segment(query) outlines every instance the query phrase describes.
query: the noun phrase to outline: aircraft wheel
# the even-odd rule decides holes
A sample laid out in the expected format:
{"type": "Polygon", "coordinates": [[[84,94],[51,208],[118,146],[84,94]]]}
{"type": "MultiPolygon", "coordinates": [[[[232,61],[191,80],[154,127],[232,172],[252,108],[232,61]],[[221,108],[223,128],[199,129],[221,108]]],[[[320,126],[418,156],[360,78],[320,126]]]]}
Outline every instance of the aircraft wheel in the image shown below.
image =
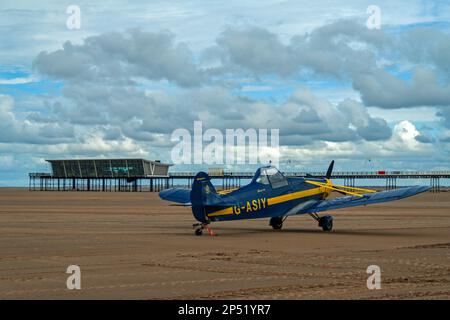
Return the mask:
{"type": "Polygon", "coordinates": [[[283,220],[282,217],[275,217],[271,218],[269,223],[272,227],[275,230],[279,230],[281,229],[283,224],[283,220]]]}
{"type": "Polygon", "coordinates": [[[327,222],[327,223],[322,225],[323,232],[324,231],[331,231],[333,226],[333,222],[331,221],[327,222]]]}
{"type": "Polygon", "coordinates": [[[319,226],[322,227],[323,231],[331,231],[333,227],[333,217],[331,216],[325,216],[321,218],[320,218],[319,222],[319,226]]]}
{"type": "Polygon", "coordinates": [[[195,230],[195,235],[200,236],[202,235],[202,230],[203,229],[199,228],[195,230]]]}

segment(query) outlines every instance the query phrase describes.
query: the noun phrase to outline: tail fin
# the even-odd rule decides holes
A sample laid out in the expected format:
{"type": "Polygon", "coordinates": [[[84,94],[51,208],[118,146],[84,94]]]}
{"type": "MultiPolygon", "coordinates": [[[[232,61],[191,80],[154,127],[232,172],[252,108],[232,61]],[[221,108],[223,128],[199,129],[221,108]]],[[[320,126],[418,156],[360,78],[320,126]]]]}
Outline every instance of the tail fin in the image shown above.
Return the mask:
{"type": "Polygon", "coordinates": [[[208,219],[206,215],[205,208],[206,205],[214,205],[220,202],[221,200],[210,180],[210,177],[204,172],[199,172],[195,177],[192,184],[192,188],[190,194],[190,198],[192,207],[192,211],[195,218],[200,222],[207,223],[208,219]]]}

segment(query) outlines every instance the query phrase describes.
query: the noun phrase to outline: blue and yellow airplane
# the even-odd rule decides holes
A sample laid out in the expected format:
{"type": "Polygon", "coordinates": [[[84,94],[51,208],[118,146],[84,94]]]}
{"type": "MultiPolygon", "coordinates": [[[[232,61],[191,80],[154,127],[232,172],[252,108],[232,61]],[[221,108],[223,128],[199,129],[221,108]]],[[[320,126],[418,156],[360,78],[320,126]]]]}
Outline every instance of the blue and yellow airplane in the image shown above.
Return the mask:
{"type": "Polygon", "coordinates": [[[333,217],[329,215],[319,216],[318,213],[324,211],[371,204],[396,200],[419,194],[428,190],[429,186],[416,186],[378,192],[374,190],[333,184],[330,180],[334,164],[332,160],[324,178],[310,177],[303,178],[299,177],[287,178],[275,166],[267,166],[259,168],[249,184],[238,189],[217,192],[206,173],[201,171],[195,176],[191,189],[174,188],[161,191],[159,195],[162,199],[186,205],[191,205],[193,214],[198,223],[194,224],[195,234],[200,236],[205,228],[213,235],[212,231],[208,226],[211,222],[263,218],[270,218],[269,224],[275,230],[281,229],[284,221],[288,216],[308,214],[315,219],[324,231],[331,231],[333,226],[333,217]],[[332,191],[346,195],[344,196],[326,200],[332,191]]]}

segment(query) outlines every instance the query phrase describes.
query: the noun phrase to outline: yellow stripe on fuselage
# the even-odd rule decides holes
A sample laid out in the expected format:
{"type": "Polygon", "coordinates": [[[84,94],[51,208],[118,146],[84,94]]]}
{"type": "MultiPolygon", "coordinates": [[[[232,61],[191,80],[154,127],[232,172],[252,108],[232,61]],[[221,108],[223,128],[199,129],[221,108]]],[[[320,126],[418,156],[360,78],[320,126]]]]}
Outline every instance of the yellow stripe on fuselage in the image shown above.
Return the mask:
{"type": "Polygon", "coordinates": [[[231,207],[227,207],[227,208],[216,211],[209,214],[207,215],[211,217],[212,216],[217,216],[224,215],[233,214],[233,208],[231,207]]]}
{"type": "MultiPolygon", "coordinates": [[[[282,195],[270,198],[267,199],[269,206],[289,201],[306,197],[323,193],[326,191],[324,187],[314,188],[310,189],[282,195]]],[[[207,215],[211,217],[213,216],[217,216],[233,214],[233,207],[229,207],[210,213],[207,215]]]]}
{"type": "Polygon", "coordinates": [[[288,201],[306,197],[318,194],[323,193],[323,191],[321,187],[317,188],[314,188],[302,191],[286,194],[268,199],[268,206],[272,205],[285,202],[288,201]]]}

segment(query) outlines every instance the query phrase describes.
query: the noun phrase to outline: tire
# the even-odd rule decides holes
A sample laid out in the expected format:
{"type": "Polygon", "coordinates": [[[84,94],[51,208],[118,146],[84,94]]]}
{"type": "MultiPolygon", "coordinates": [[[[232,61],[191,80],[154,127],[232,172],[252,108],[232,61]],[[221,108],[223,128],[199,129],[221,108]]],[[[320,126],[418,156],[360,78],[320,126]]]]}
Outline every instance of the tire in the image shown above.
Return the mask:
{"type": "Polygon", "coordinates": [[[322,225],[322,230],[326,232],[327,232],[331,231],[333,227],[333,223],[331,219],[330,221],[327,222],[322,225]]]}
{"type": "Polygon", "coordinates": [[[195,235],[197,236],[201,236],[202,234],[202,229],[199,228],[195,230],[195,235]]]}
{"type": "Polygon", "coordinates": [[[282,217],[275,217],[271,218],[269,223],[271,227],[275,230],[278,230],[282,229],[283,223],[283,221],[282,217]]]}
{"type": "Polygon", "coordinates": [[[319,226],[323,228],[321,229],[326,232],[328,232],[332,230],[333,226],[333,220],[332,216],[325,216],[321,218],[320,218],[319,222],[319,226]]]}

